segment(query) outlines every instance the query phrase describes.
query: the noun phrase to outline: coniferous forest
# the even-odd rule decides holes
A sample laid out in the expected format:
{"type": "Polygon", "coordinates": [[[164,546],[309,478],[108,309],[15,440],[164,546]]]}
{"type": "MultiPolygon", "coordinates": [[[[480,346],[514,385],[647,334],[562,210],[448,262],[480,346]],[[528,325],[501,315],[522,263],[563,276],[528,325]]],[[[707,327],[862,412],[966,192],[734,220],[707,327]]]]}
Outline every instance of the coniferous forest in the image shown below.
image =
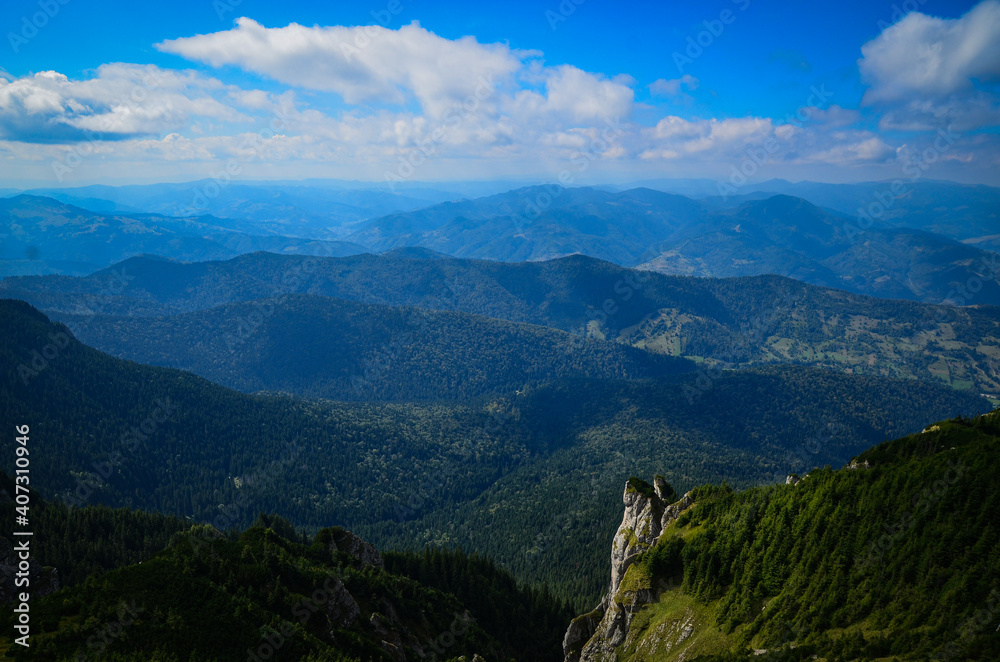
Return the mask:
{"type": "Polygon", "coordinates": [[[1000,651],[1000,1],[615,3],[562,0],[494,3],[193,0],[153,3],[12,0],[0,4],[0,578],[0,662],[997,662],[1000,651]]]}

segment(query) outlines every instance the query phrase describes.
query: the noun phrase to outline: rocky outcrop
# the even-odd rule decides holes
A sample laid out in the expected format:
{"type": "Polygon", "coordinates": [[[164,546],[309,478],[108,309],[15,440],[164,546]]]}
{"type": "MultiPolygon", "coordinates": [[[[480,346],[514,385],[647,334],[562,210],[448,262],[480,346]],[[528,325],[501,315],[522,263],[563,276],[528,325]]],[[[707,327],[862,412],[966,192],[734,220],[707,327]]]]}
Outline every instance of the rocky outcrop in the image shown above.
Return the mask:
{"type": "MultiPolygon", "coordinates": [[[[361,604],[338,577],[330,577],[324,585],[325,594],[321,595],[330,624],[337,629],[350,629],[363,632],[376,641],[384,653],[395,662],[410,662],[414,660],[441,659],[445,649],[460,637],[476,621],[469,612],[456,613],[448,631],[432,638],[402,618],[392,599],[385,596],[375,599],[370,595],[358,595],[361,604]]],[[[332,555],[341,555],[340,560],[345,561],[360,569],[384,570],[384,562],[376,547],[339,526],[320,530],[316,537],[332,555]]],[[[329,635],[336,643],[338,635],[332,630],[329,635]]],[[[474,660],[485,661],[477,655],[474,660]]]]}
{"type": "Polygon", "coordinates": [[[623,499],[625,510],[623,519],[613,540],[611,558],[611,579],[608,593],[609,597],[615,595],[627,570],[636,559],[656,542],[662,529],[661,521],[664,508],[663,502],[652,487],[636,478],[631,478],[626,484],[623,499]]]}
{"type": "Polygon", "coordinates": [[[360,608],[354,598],[346,588],[341,580],[337,578],[331,578],[324,587],[328,590],[327,612],[332,623],[339,628],[349,628],[356,622],[361,614],[360,608]]]}
{"type": "Polygon", "coordinates": [[[586,614],[577,617],[572,620],[563,640],[563,650],[567,660],[579,660],[581,652],[585,644],[591,640],[602,620],[605,610],[600,606],[594,610],[586,614]]]}
{"type": "Polygon", "coordinates": [[[324,531],[326,535],[326,542],[328,549],[332,552],[342,552],[355,558],[362,567],[369,567],[384,568],[384,562],[378,550],[372,545],[349,531],[339,528],[332,528],[324,531]]]}
{"type": "Polygon", "coordinates": [[[626,482],[623,497],[625,508],[623,519],[613,540],[611,558],[611,578],[607,594],[593,611],[573,620],[564,636],[563,647],[566,662],[592,662],[616,659],[615,650],[627,641],[633,616],[645,606],[657,600],[659,592],[655,587],[630,586],[624,581],[628,570],[644,552],[656,545],[663,530],[694,502],[689,493],[678,499],[676,493],[662,477],[656,476],[653,486],[635,477],[626,482]]]}

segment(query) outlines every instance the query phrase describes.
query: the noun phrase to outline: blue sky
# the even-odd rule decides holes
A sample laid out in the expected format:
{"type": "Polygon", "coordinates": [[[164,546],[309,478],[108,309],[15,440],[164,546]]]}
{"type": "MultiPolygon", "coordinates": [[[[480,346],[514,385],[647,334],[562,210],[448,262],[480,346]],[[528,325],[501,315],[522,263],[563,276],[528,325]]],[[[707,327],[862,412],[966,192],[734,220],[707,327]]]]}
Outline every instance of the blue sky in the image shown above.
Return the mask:
{"type": "Polygon", "coordinates": [[[737,0],[697,3],[612,3],[600,0],[479,4],[407,0],[342,3],[211,0],[159,3],[16,0],[5,2],[0,17],[4,38],[0,48],[0,187],[200,179],[226,169],[241,178],[330,177],[373,180],[513,177],[576,183],[666,177],[709,177],[725,181],[777,177],[834,181],[895,178],[918,167],[922,177],[999,184],[1000,2],[854,2],[810,4],[737,0]]]}

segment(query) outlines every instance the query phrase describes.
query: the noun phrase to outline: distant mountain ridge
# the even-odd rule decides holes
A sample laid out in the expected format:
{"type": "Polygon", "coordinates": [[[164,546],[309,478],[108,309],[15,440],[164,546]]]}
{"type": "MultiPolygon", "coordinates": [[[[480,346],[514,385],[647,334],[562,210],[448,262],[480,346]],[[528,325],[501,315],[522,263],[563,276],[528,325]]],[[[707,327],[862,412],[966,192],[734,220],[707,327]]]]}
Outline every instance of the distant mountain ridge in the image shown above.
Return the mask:
{"type": "Polygon", "coordinates": [[[363,247],[346,242],[306,239],[260,234],[251,223],[201,216],[187,219],[147,214],[102,214],[39,196],[21,195],[0,200],[0,276],[48,273],[83,275],[99,270],[128,257],[145,253],[152,253],[182,260],[201,260],[224,259],[248,252],[266,250],[278,253],[318,254],[336,256],[357,254],[366,251],[363,247]]]}
{"type": "MultiPolygon", "coordinates": [[[[307,294],[385,306],[409,306],[438,311],[458,311],[506,321],[544,326],[586,337],[616,341],[661,354],[704,359],[707,370],[761,363],[797,363],[872,374],[938,380],[998,397],[1000,391],[1000,308],[937,306],[907,301],[874,299],[774,276],[707,279],[632,270],[582,255],[520,264],[457,259],[409,247],[377,256],[368,254],[336,258],[248,254],[223,262],[181,263],[155,258],[134,258],[91,276],[76,278],[54,276],[11,278],[0,281],[0,295],[23,299],[76,327],[91,318],[173,316],[241,302],[278,299],[293,294],[307,294]]],[[[106,349],[126,356],[132,351],[110,337],[106,349]]]]}
{"type": "Polygon", "coordinates": [[[64,318],[80,340],[113,355],[151,365],[185,369],[220,384],[246,392],[269,391],[349,401],[464,401],[488,395],[509,394],[538,382],[568,378],[645,379],[694,371],[694,364],[684,359],[654,354],[629,346],[595,339],[585,339],[545,327],[502,321],[467,313],[384,306],[295,293],[278,299],[235,303],[200,311],[158,318],[89,316],[64,318]]]}
{"type": "Polygon", "coordinates": [[[347,238],[377,251],[406,246],[420,246],[454,256],[507,261],[540,260],[576,253],[666,273],[717,277],[776,274],[863,294],[939,303],[953,296],[956,289],[975,282],[975,303],[1000,305],[1000,271],[996,254],[922,229],[897,228],[881,218],[863,222],[851,215],[828,212],[802,199],[783,194],[770,195],[762,200],[748,200],[732,208],[648,189],[632,189],[617,193],[589,188],[549,187],[526,188],[470,201],[445,203],[412,212],[403,212],[365,222],[347,238]]]}
{"type": "MultiPolygon", "coordinates": [[[[284,253],[344,255],[418,247],[457,257],[511,262],[544,260],[576,253],[665,273],[721,277],[772,273],[863,294],[938,303],[1000,305],[1000,264],[986,235],[950,234],[959,240],[929,231],[938,228],[923,211],[910,228],[906,216],[859,219],[854,214],[830,211],[783,193],[763,197],[753,193],[734,206],[641,188],[618,192],[599,189],[535,186],[478,198],[434,203],[392,202],[412,207],[389,212],[373,202],[347,225],[319,220],[298,219],[295,212],[277,212],[251,206],[226,218],[203,215],[182,218],[145,214],[97,213],[21,195],[0,204],[0,233],[8,235],[0,254],[0,274],[53,272],[83,274],[140,252],[184,260],[219,259],[256,250],[284,253]]],[[[986,213],[974,233],[1000,233],[994,213],[986,213]]],[[[302,188],[311,195],[323,189],[302,188]]],[[[953,209],[952,219],[966,217],[953,209]]]]}

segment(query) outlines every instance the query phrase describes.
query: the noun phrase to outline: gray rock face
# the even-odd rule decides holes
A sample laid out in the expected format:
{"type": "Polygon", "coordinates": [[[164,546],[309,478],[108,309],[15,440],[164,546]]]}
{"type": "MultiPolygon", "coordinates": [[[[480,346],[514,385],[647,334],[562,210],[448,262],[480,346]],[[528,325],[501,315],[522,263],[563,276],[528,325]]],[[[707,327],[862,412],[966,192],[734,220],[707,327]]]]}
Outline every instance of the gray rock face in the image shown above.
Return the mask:
{"type": "Polygon", "coordinates": [[[334,534],[332,546],[335,550],[346,553],[356,558],[360,562],[362,567],[368,566],[380,568],[384,568],[384,562],[378,550],[371,544],[365,541],[351,532],[344,530],[340,530],[334,534]]]}
{"type": "Polygon", "coordinates": [[[656,495],[647,496],[639,491],[628,481],[623,496],[625,510],[622,522],[613,540],[611,558],[611,580],[609,588],[609,595],[615,595],[628,568],[638,556],[656,542],[662,530],[661,520],[664,507],[662,500],[656,495]]]}
{"type": "Polygon", "coordinates": [[[658,590],[641,588],[633,590],[621,587],[628,569],[642,553],[655,545],[664,529],[694,503],[689,493],[671,504],[676,495],[663,478],[657,477],[652,486],[632,478],[626,483],[623,498],[625,510],[622,522],[613,540],[611,559],[611,578],[608,592],[594,611],[573,620],[564,636],[563,647],[566,662],[592,662],[616,660],[616,649],[627,642],[633,617],[646,605],[656,601],[659,595],[658,590]]]}
{"type": "Polygon", "coordinates": [[[694,501],[689,492],[672,504],[665,507],[661,518],[661,531],[680,516],[682,512],[694,504],[694,501]]]}
{"type": "Polygon", "coordinates": [[[360,608],[354,598],[348,591],[340,579],[333,578],[327,587],[331,593],[327,605],[327,611],[332,622],[339,628],[348,628],[356,622],[361,613],[360,608]]]}
{"type": "Polygon", "coordinates": [[[563,640],[563,650],[567,660],[571,659],[578,660],[583,647],[593,636],[602,619],[604,611],[600,607],[590,612],[572,620],[563,640]]]}

